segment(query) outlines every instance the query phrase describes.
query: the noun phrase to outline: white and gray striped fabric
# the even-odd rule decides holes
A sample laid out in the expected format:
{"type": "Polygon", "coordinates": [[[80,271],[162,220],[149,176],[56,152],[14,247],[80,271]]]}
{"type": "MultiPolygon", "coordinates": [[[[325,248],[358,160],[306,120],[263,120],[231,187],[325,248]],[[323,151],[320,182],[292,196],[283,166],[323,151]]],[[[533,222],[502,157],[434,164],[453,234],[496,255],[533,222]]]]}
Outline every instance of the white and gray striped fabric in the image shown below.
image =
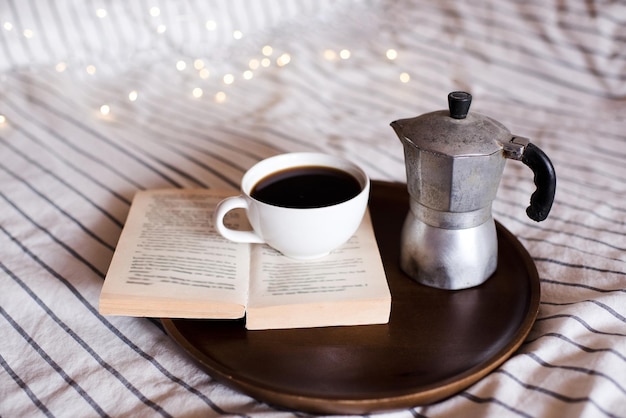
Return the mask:
{"type": "Polygon", "coordinates": [[[626,3],[615,1],[416,1],[150,0],[130,2],[122,0],[0,0],[0,399],[1,418],[48,416],[289,416],[302,414],[277,409],[225,387],[198,369],[154,323],[145,319],[100,316],[96,310],[99,292],[135,191],[163,187],[236,188],[243,172],[258,160],[281,152],[311,150],[346,156],[363,166],[374,180],[405,181],[402,147],[388,124],[393,120],[444,108],[448,91],[465,90],[474,94],[473,110],[493,117],[518,135],[528,137],[551,157],[558,175],[557,196],[550,219],[537,225],[523,213],[534,187],[530,170],[517,162],[507,163],[493,215],[519,238],[537,263],[542,291],[539,318],[522,347],[498,369],[452,398],[432,405],[392,412],[388,416],[575,417],[626,417],[626,17],[626,3]]]}

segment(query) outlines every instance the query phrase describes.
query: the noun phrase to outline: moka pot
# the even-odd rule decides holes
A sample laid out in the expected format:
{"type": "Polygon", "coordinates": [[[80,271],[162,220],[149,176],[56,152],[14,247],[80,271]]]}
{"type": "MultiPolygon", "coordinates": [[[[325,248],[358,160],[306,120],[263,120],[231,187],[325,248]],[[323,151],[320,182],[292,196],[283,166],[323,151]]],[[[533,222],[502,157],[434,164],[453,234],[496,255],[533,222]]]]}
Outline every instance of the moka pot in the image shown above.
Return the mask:
{"type": "Polygon", "coordinates": [[[469,113],[472,96],[464,92],[453,92],[448,95],[449,109],[429,113],[413,118],[394,121],[391,125],[403,144],[410,206],[401,234],[401,269],[412,278],[423,285],[452,290],[469,288],[482,284],[492,275],[498,265],[497,236],[491,207],[496,195],[506,159],[520,160],[532,169],[537,190],[531,196],[527,214],[534,221],[543,221],[549,214],[555,196],[556,180],[553,165],[544,152],[524,138],[514,135],[499,122],[477,113],[469,113]]]}

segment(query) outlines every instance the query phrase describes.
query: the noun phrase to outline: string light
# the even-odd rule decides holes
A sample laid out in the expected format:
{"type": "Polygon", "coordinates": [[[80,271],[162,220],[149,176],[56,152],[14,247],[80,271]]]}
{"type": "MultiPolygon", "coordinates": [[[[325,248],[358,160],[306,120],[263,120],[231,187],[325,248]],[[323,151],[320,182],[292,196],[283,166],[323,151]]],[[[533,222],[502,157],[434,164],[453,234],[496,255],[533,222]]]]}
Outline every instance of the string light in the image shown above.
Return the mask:
{"type": "Polygon", "coordinates": [[[258,59],[254,59],[254,58],[250,60],[248,65],[251,70],[255,70],[259,68],[260,64],[260,62],[258,59]]]}
{"type": "Polygon", "coordinates": [[[214,97],[215,102],[220,103],[221,103],[225,102],[227,97],[225,93],[221,91],[219,92],[217,92],[214,97]]]}
{"type": "Polygon", "coordinates": [[[5,115],[1,114],[0,115],[0,126],[4,126],[7,122],[7,119],[5,115]]]}
{"type": "Polygon", "coordinates": [[[202,68],[199,72],[199,76],[201,79],[205,79],[209,78],[210,74],[209,70],[205,68],[202,68]]]}
{"type": "Polygon", "coordinates": [[[282,55],[278,57],[277,61],[277,65],[280,67],[282,67],[288,64],[291,60],[291,58],[289,54],[287,53],[283,53],[282,55]]]}
{"type": "MultiPolygon", "coordinates": [[[[270,45],[265,45],[261,48],[262,58],[251,58],[248,62],[248,68],[241,73],[241,77],[244,81],[253,79],[255,70],[262,67],[266,68],[272,65],[271,57],[278,52],[270,45]]],[[[208,79],[211,74],[204,60],[197,57],[194,61],[177,60],[174,67],[179,71],[185,71],[190,64],[194,69],[198,71],[198,76],[202,79],[208,79]]],[[[338,52],[332,49],[325,49],[323,53],[323,59],[330,61],[338,59],[346,60],[351,57],[351,51],[347,49],[342,49],[338,52]]],[[[289,64],[292,58],[289,53],[282,53],[275,58],[276,67],[283,67],[289,64]]],[[[99,109],[99,114],[107,119],[112,115],[112,110],[109,104],[102,104],[99,109]]],[[[227,94],[223,91],[217,91],[213,97],[214,102],[220,104],[227,101],[227,94]]],[[[196,99],[200,99],[206,95],[202,87],[196,87],[191,90],[191,96],[196,99]]],[[[225,85],[232,85],[236,80],[236,76],[230,72],[222,76],[222,80],[225,85]]],[[[395,49],[390,48],[385,51],[386,58],[390,60],[396,60],[399,54],[395,49]]],[[[136,102],[140,96],[137,90],[130,90],[127,95],[127,99],[131,102],[136,102]]],[[[153,6],[149,10],[150,17],[156,18],[162,15],[160,7],[153,6]]],[[[60,61],[54,67],[58,74],[66,71],[68,67],[67,63],[60,61]]],[[[108,11],[104,8],[96,8],[95,15],[99,18],[108,18],[108,11]]],[[[213,20],[207,20],[204,25],[209,32],[217,29],[217,23],[213,20]]],[[[411,78],[408,72],[401,72],[398,79],[403,83],[408,83],[411,78]]],[[[33,38],[36,33],[30,29],[23,29],[22,35],[28,39],[33,38]]],[[[1,26],[7,31],[11,31],[16,28],[10,21],[4,21],[1,26]]],[[[237,40],[242,39],[244,35],[241,30],[233,30],[232,37],[237,40]]],[[[96,73],[96,65],[89,65],[85,67],[87,74],[92,75],[96,73]]],[[[0,114],[0,128],[9,124],[5,115],[0,114]]],[[[160,24],[156,27],[157,33],[164,33],[167,29],[164,24],[160,24]]]]}
{"type": "Polygon", "coordinates": [[[3,26],[5,30],[10,31],[14,28],[13,27],[12,23],[7,21],[7,22],[4,23],[3,26]]]}
{"type": "Polygon", "coordinates": [[[323,54],[324,58],[329,61],[332,61],[336,59],[337,55],[335,51],[330,49],[326,49],[323,54]]]}
{"type": "Polygon", "coordinates": [[[386,55],[387,59],[391,60],[395,60],[398,56],[398,52],[394,49],[389,49],[386,51],[386,55]]]}

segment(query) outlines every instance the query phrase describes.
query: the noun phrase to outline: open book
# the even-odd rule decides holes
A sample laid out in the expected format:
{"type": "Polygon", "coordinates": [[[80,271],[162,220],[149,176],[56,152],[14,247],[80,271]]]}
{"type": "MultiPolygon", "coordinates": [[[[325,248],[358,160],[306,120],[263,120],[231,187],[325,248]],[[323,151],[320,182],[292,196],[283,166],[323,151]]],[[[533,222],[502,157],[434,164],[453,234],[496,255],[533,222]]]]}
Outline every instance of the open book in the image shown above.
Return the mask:
{"type": "MultiPolygon", "coordinates": [[[[137,192],[117,246],[100,295],[99,312],[106,315],[119,315],[176,318],[233,319],[245,317],[246,329],[269,329],[371,324],[387,323],[390,315],[391,297],[368,210],[359,229],[348,242],[325,257],[310,261],[298,261],[286,257],[264,244],[245,244],[230,242],[219,235],[213,226],[213,212],[218,202],[234,192],[202,189],[169,189],[137,192]]],[[[245,213],[232,210],[226,218],[230,228],[249,229],[245,213]]]]}

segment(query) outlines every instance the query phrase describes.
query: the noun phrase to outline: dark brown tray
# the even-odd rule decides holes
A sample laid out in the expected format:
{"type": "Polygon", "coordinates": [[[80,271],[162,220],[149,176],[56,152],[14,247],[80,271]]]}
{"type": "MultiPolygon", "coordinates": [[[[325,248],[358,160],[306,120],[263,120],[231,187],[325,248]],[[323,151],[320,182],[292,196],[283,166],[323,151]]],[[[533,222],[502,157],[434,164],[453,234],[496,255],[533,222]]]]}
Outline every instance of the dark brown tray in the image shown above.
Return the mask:
{"type": "Polygon", "coordinates": [[[404,184],[373,182],[370,206],[374,226],[392,295],[392,314],[388,325],[256,331],[247,331],[241,321],[181,320],[162,319],[167,332],[207,373],[226,384],[262,401],[283,407],[317,413],[369,413],[427,404],[446,398],[470,386],[505,361],[522,343],[534,323],[539,305],[540,289],[537,271],[532,259],[516,238],[498,223],[499,263],[495,274],[481,286],[461,291],[447,291],[422,286],[408,278],[399,268],[399,233],[408,208],[408,198],[404,184]]]}

